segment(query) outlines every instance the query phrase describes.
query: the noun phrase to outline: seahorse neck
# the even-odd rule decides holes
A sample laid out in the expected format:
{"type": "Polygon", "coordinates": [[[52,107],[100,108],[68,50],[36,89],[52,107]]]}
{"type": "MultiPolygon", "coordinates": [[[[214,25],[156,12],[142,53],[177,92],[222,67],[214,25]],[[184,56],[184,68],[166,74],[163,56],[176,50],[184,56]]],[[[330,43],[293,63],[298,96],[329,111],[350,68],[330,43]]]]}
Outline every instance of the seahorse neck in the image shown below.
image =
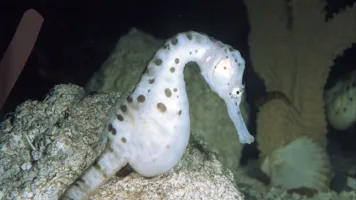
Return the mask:
{"type": "Polygon", "coordinates": [[[195,32],[189,31],[190,32],[180,33],[166,41],[165,45],[157,51],[147,66],[146,71],[142,76],[134,92],[137,95],[145,93],[150,90],[150,86],[153,90],[159,84],[175,85],[180,86],[182,81],[184,85],[184,74],[183,72],[185,67],[188,62],[193,62],[197,63],[204,78],[206,78],[205,74],[207,74],[217,60],[215,56],[221,52],[223,44],[203,34],[195,32]]]}

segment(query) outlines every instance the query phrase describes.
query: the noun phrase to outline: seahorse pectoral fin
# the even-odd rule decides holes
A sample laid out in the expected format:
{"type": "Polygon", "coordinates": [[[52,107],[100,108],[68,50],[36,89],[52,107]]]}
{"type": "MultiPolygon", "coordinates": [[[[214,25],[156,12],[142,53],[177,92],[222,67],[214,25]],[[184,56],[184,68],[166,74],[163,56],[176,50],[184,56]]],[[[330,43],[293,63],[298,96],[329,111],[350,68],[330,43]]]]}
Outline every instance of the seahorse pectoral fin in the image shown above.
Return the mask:
{"type": "Polygon", "coordinates": [[[228,100],[224,102],[227,104],[228,113],[235,127],[237,132],[238,132],[240,143],[245,144],[245,143],[250,144],[254,142],[254,138],[249,132],[240,111],[239,105],[236,105],[236,103],[232,101],[228,100]]]}

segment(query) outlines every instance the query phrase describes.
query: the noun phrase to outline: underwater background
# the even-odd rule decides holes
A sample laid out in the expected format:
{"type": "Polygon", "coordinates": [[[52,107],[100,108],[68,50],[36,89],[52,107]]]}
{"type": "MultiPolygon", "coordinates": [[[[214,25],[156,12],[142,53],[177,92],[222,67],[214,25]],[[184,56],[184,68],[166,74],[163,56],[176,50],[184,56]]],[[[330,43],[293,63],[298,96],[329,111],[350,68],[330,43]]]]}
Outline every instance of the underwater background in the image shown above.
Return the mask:
{"type": "MultiPolygon", "coordinates": [[[[262,20],[264,15],[280,14],[287,23],[286,32],[292,32],[293,27],[304,23],[293,18],[301,1],[280,1],[292,6],[285,8],[286,14],[273,11],[263,13],[263,6],[250,10],[255,1],[250,1],[250,5],[243,1],[222,0],[218,2],[197,0],[193,1],[154,1],[120,1],[4,1],[0,3],[0,48],[1,56],[5,52],[24,12],[32,7],[43,16],[44,22],[35,45],[24,68],[0,112],[2,135],[10,134],[12,130],[3,128],[13,123],[12,115],[17,115],[16,108],[27,100],[42,101],[54,91],[68,90],[55,85],[64,84],[73,84],[85,88],[85,92],[75,87],[75,94],[91,94],[117,91],[121,94],[133,86],[155,50],[162,45],[164,41],[177,33],[192,30],[205,33],[239,50],[246,61],[244,80],[247,92],[243,114],[251,133],[258,137],[253,145],[238,145],[238,140],[227,132],[215,137],[216,130],[222,130],[215,123],[224,127],[225,118],[204,118],[206,124],[202,123],[201,113],[216,101],[209,93],[205,98],[211,99],[204,104],[195,101],[193,94],[206,89],[202,87],[195,67],[189,67],[186,78],[189,100],[198,103],[191,105],[192,117],[192,130],[196,139],[204,144],[214,154],[225,169],[231,170],[238,189],[245,195],[245,199],[290,199],[295,194],[294,199],[322,199],[324,193],[333,192],[329,199],[342,197],[335,195],[351,191],[345,199],[355,198],[356,182],[356,131],[355,127],[356,83],[356,18],[350,19],[351,23],[344,29],[325,29],[335,31],[334,35],[342,37],[347,28],[355,30],[350,37],[352,42],[341,42],[338,54],[327,62],[320,62],[314,44],[327,48],[323,31],[305,41],[295,41],[295,51],[300,51],[298,43],[306,42],[305,46],[310,46],[310,50],[297,52],[311,60],[315,54],[315,63],[297,59],[295,68],[284,68],[279,71],[270,66],[286,65],[290,46],[275,43],[284,39],[286,33],[271,35],[269,42],[264,38],[270,28],[272,33],[278,26],[277,22],[263,23],[262,28],[251,24],[254,20],[262,20]],[[309,158],[297,160],[301,162],[320,158],[320,163],[302,163],[298,166],[287,166],[278,165],[278,158],[288,154],[288,144],[293,144],[289,148],[305,147],[306,151],[299,151],[297,155],[311,154],[309,158]],[[305,109],[313,106],[303,102],[299,97],[304,95],[310,97],[306,102],[317,102],[320,109],[326,109],[319,120],[325,120],[325,125],[313,130],[313,125],[320,122],[306,119],[313,119],[313,110],[308,113],[305,109]],[[287,84],[294,81],[286,74],[298,74],[298,69],[304,70],[300,77],[313,78],[324,87],[318,96],[312,89],[321,85],[311,85],[301,86],[304,79],[291,86],[287,84]],[[299,184],[303,179],[292,181],[308,169],[317,171],[326,164],[331,164],[321,174],[327,178],[306,179],[305,187],[296,187],[292,184],[299,184]],[[287,123],[277,124],[285,118],[292,119],[293,123],[298,125],[298,119],[303,127],[298,129],[287,123]],[[320,147],[316,148],[302,137],[307,136],[320,143],[320,147]],[[305,63],[310,64],[310,72],[297,66],[305,63]],[[308,144],[317,152],[315,157],[308,151],[308,144]],[[327,183],[315,187],[311,186],[319,181],[327,183]],[[346,112],[341,118],[335,118],[339,112],[346,112]],[[269,190],[269,187],[278,187],[280,191],[269,190]],[[305,128],[316,133],[304,133],[305,128]],[[293,131],[277,133],[280,129],[293,131]],[[270,196],[275,191],[280,197],[270,196]],[[318,81],[318,77],[324,78],[326,82],[318,81]],[[344,109],[352,110],[349,115],[344,109]],[[298,86],[307,89],[299,91],[298,86]],[[267,118],[271,121],[262,121],[267,118]]],[[[330,0],[325,2],[323,17],[326,22],[341,13],[355,11],[355,1],[344,1],[330,0]]],[[[306,15],[303,19],[313,21],[311,16],[306,15]]],[[[317,34],[319,25],[311,28],[317,34]]],[[[292,161],[287,160],[286,164],[297,164],[292,161]]],[[[347,23],[340,18],[340,24],[347,23]]],[[[314,4],[306,7],[313,8],[314,4]]]]}

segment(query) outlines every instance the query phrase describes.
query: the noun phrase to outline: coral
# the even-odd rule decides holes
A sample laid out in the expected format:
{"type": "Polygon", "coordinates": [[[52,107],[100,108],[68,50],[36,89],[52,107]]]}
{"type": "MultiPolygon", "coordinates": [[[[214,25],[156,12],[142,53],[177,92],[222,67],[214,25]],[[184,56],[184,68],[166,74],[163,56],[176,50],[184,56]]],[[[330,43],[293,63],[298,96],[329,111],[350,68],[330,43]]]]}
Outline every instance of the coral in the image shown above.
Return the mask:
{"type": "Polygon", "coordinates": [[[325,191],[329,188],[325,183],[327,182],[326,178],[330,175],[329,170],[328,157],[322,146],[314,142],[309,137],[300,137],[287,145],[273,152],[273,154],[265,159],[261,167],[262,171],[270,175],[273,185],[282,186],[285,188],[296,188],[305,187],[325,191]],[[293,173],[293,176],[288,175],[293,173]],[[289,156],[293,154],[293,157],[289,156]]]}
{"type": "MultiPolygon", "coordinates": [[[[346,8],[345,11],[339,13],[325,23],[324,3],[318,0],[293,0],[289,1],[281,0],[266,1],[250,0],[245,2],[250,23],[251,29],[249,41],[252,63],[255,71],[265,82],[267,92],[274,91],[280,91],[290,100],[290,104],[277,99],[268,102],[260,108],[257,121],[257,140],[261,154],[262,161],[273,155],[279,149],[301,137],[308,137],[324,148],[326,141],[326,124],[323,100],[323,89],[327,79],[330,67],[335,57],[342,54],[345,49],[351,47],[352,43],[356,41],[356,6],[346,8]]],[[[303,183],[301,179],[301,185],[309,185],[309,183],[303,183]]],[[[289,156],[293,157],[296,152],[292,152],[289,156]]],[[[296,176],[291,172],[289,176],[296,176]]],[[[325,185],[329,181],[325,179],[325,185]]],[[[272,180],[273,184],[278,180],[272,180]]]]}

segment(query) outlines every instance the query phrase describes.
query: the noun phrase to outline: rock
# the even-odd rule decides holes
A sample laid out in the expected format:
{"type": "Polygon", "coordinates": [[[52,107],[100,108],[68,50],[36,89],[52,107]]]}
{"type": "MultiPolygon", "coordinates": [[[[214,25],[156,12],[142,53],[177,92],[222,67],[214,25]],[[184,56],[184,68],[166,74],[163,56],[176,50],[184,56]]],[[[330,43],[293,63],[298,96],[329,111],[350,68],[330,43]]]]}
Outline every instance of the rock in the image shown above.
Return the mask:
{"type": "MultiPolygon", "coordinates": [[[[0,199],[21,199],[50,200],[57,199],[64,191],[95,159],[103,149],[106,140],[102,133],[109,109],[119,97],[119,93],[106,93],[84,97],[84,91],[82,87],[71,85],[57,85],[42,102],[28,100],[19,106],[15,112],[0,123],[0,189],[0,199]]],[[[164,199],[187,199],[191,198],[224,199],[242,199],[241,193],[236,189],[231,171],[223,170],[221,165],[209,151],[196,142],[192,142],[187,149],[183,158],[176,167],[166,174],[150,179],[146,179],[133,172],[121,180],[117,178],[112,179],[98,191],[94,199],[110,198],[131,199],[135,196],[139,199],[145,199],[142,197],[160,197],[164,199]]]]}

